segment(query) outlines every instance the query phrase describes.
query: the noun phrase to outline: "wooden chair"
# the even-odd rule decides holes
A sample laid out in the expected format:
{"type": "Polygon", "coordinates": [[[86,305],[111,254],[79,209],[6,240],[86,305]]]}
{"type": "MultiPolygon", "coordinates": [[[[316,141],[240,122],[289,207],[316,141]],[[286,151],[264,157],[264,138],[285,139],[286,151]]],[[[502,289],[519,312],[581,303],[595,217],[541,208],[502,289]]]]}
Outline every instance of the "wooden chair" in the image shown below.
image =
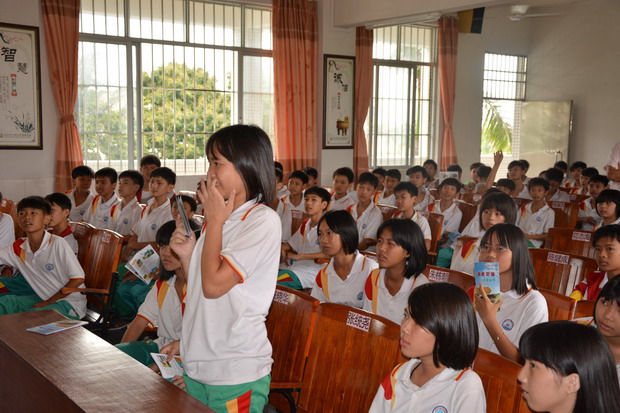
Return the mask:
{"type": "Polygon", "coordinates": [[[588,300],[580,300],[575,303],[574,311],[572,316],[572,320],[573,319],[588,317],[593,317],[594,313],[594,310],[596,302],[588,300]]]}
{"type": "Polygon", "coordinates": [[[478,209],[477,205],[472,204],[468,203],[460,202],[459,201],[458,206],[462,213],[462,217],[461,222],[459,228],[459,232],[462,232],[467,225],[472,219],[476,219],[477,215],[478,209]]]}
{"type": "MultiPolygon", "coordinates": [[[[294,391],[298,393],[302,385],[303,375],[315,324],[317,311],[320,302],[309,295],[278,284],[269,313],[266,319],[267,334],[273,348],[272,357],[274,361],[271,373],[271,392],[282,394],[289,403],[291,413],[296,410],[296,401],[292,394],[294,391]]],[[[274,403],[279,403],[276,397],[270,397],[274,403]]]]}
{"type": "Polygon", "coordinates": [[[438,243],[441,237],[443,227],[443,223],[444,217],[442,214],[425,211],[419,211],[428,221],[431,233],[431,238],[430,247],[428,251],[430,261],[433,263],[437,255],[438,243]]]}
{"type": "Polygon", "coordinates": [[[84,222],[70,222],[70,226],[74,236],[78,244],[78,252],[77,257],[83,269],[86,269],[86,261],[88,257],[88,250],[93,231],[96,230],[94,226],[88,223],[84,222]]]}
{"type": "Polygon", "coordinates": [[[555,212],[555,220],[554,227],[565,228],[575,228],[577,221],[579,207],[577,203],[570,202],[568,203],[564,202],[550,201],[547,203],[555,212]]]}
{"type": "Polygon", "coordinates": [[[295,234],[295,233],[299,228],[303,222],[303,221],[309,217],[304,211],[300,210],[291,210],[291,235],[295,234]]]}
{"type": "Polygon", "coordinates": [[[449,282],[456,285],[466,291],[475,285],[475,278],[468,274],[458,271],[435,266],[431,265],[427,265],[423,271],[423,274],[432,282],[449,282]]]}
{"type": "Polygon", "coordinates": [[[396,207],[390,205],[378,204],[377,206],[380,210],[382,214],[383,218],[383,222],[391,218],[398,210],[396,207]]]}
{"type": "Polygon", "coordinates": [[[578,230],[567,228],[560,228],[554,227],[549,230],[546,242],[546,246],[550,249],[585,256],[591,258],[595,258],[595,251],[591,241],[593,232],[590,231],[578,230]]]}
{"type": "Polygon", "coordinates": [[[564,320],[570,320],[573,315],[575,306],[575,301],[571,298],[553,291],[541,288],[539,290],[544,297],[547,303],[549,314],[549,321],[564,320]]]}
{"type": "Polygon", "coordinates": [[[89,244],[85,271],[85,288],[62,288],[63,294],[79,292],[88,296],[88,309],[85,320],[89,322],[88,328],[92,331],[99,331],[104,338],[107,334],[109,322],[110,305],[118,275],[116,271],[120,258],[123,236],[111,230],[95,228],[92,232],[89,244]]]}
{"type": "Polygon", "coordinates": [[[10,215],[14,204],[12,200],[6,199],[2,199],[2,201],[0,203],[0,212],[5,213],[10,215]]]}
{"type": "Polygon", "coordinates": [[[432,197],[437,200],[438,198],[439,200],[439,193],[438,189],[429,189],[429,192],[432,197]]]}
{"type": "Polygon", "coordinates": [[[521,206],[530,202],[531,202],[531,199],[514,197],[513,199],[517,205],[517,207],[521,207],[521,206]]]}
{"type": "Polygon", "coordinates": [[[590,197],[589,195],[577,194],[569,194],[570,203],[571,202],[573,202],[578,204],[584,201],[590,197]]]}
{"type": "Polygon", "coordinates": [[[380,316],[369,313],[359,309],[332,303],[322,303],[318,310],[317,324],[312,339],[298,406],[299,412],[337,412],[341,413],[354,412],[367,412],[381,382],[398,363],[406,361],[401,357],[399,348],[400,330],[398,325],[380,316]]]}
{"type": "Polygon", "coordinates": [[[527,413],[531,412],[522,398],[522,392],[517,378],[522,366],[510,360],[492,352],[479,348],[473,366],[473,370],[480,376],[486,395],[487,413],[527,413]]]}
{"type": "Polygon", "coordinates": [[[533,261],[535,280],[538,287],[550,290],[565,295],[569,295],[577,284],[582,281],[586,274],[596,270],[598,266],[594,259],[579,255],[546,249],[537,249],[531,248],[529,251],[533,261]]]}
{"type": "Polygon", "coordinates": [[[464,202],[470,204],[476,205],[481,201],[482,197],[482,195],[477,193],[465,193],[460,195],[460,199],[464,202]]]}

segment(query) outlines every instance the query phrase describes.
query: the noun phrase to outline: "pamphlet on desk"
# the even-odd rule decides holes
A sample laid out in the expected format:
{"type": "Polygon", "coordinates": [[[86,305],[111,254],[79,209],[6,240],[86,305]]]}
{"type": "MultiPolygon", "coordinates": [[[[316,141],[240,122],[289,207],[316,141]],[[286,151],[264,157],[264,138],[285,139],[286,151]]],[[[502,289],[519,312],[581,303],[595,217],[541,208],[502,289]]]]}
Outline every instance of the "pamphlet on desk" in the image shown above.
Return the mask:
{"type": "Polygon", "coordinates": [[[149,284],[155,275],[158,273],[159,269],[160,258],[154,249],[149,244],[135,254],[126,265],[126,268],[130,271],[145,283],[149,284]]]}
{"type": "Polygon", "coordinates": [[[31,332],[40,333],[38,334],[48,335],[63,331],[84,325],[89,324],[85,321],[77,320],[62,320],[50,323],[39,326],[28,328],[26,330],[31,332]]]}
{"type": "Polygon", "coordinates": [[[184,371],[183,365],[180,356],[175,356],[170,360],[168,360],[168,356],[164,354],[155,353],[151,353],[152,358],[156,363],[159,368],[162,377],[166,379],[170,379],[176,376],[182,376],[184,371]]]}

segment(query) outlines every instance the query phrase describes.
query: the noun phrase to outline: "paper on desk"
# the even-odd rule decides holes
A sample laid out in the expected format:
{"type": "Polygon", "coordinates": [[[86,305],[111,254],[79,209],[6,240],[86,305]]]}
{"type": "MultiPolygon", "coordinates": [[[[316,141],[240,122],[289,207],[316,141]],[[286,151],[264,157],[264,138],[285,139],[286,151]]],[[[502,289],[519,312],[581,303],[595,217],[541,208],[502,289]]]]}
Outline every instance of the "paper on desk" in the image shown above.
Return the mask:
{"type": "Polygon", "coordinates": [[[48,335],[81,326],[87,324],[87,321],[75,320],[63,320],[59,321],[46,324],[39,326],[28,328],[26,330],[31,332],[40,333],[38,334],[48,335]]]}

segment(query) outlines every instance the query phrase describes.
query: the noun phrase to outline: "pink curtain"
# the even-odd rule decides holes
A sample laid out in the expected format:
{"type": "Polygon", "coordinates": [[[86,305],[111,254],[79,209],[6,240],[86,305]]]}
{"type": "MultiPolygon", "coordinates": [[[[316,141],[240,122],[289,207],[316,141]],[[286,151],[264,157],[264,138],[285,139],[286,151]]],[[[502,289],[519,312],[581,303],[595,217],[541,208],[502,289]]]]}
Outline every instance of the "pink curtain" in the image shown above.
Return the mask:
{"type": "Polygon", "coordinates": [[[373,69],[373,31],[362,27],[357,27],[356,32],[356,54],[355,77],[355,112],[354,135],[354,169],[358,177],[362,172],[368,171],[369,165],[366,138],[363,127],[368,113],[372,95],[373,69]]]}
{"type": "Polygon", "coordinates": [[[83,164],[80,140],[73,114],[77,96],[78,84],[78,60],[79,22],[80,0],[42,0],[42,5],[44,21],[44,30],[47,49],[48,61],[52,88],[60,117],[60,127],[58,131],[56,148],[55,191],[64,191],[72,187],[71,172],[74,167],[83,164]]]}
{"type": "Polygon", "coordinates": [[[438,43],[439,51],[438,62],[440,86],[440,100],[444,123],[444,132],[441,147],[440,167],[444,171],[449,165],[458,163],[452,125],[454,114],[456,71],[458,36],[459,29],[458,19],[452,18],[441,18],[439,21],[439,30],[438,43]]]}
{"type": "Polygon", "coordinates": [[[317,19],[316,2],[303,0],[273,0],[273,25],[274,95],[275,107],[275,121],[276,159],[282,163],[286,174],[295,169],[302,169],[307,166],[316,166],[318,145],[316,126],[316,89],[317,67],[317,19]]]}

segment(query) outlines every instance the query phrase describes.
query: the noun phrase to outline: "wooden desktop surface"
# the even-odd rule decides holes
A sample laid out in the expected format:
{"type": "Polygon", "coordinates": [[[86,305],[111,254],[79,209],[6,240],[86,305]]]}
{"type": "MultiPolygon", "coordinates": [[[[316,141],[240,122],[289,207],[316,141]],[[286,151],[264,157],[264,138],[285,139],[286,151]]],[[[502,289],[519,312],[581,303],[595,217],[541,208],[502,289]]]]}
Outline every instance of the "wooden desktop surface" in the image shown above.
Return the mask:
{"type": "Polygon", "coordinates": [[[39,311],[0,316],[0,411],[41,412],[47,411],[70,412],[122,412],[209,412],[213,411],[187,394],[102,339],[81,327],[46,336],[26,331],[27,328],[61,320],[63,316],[52,310],[39,311]]]}

